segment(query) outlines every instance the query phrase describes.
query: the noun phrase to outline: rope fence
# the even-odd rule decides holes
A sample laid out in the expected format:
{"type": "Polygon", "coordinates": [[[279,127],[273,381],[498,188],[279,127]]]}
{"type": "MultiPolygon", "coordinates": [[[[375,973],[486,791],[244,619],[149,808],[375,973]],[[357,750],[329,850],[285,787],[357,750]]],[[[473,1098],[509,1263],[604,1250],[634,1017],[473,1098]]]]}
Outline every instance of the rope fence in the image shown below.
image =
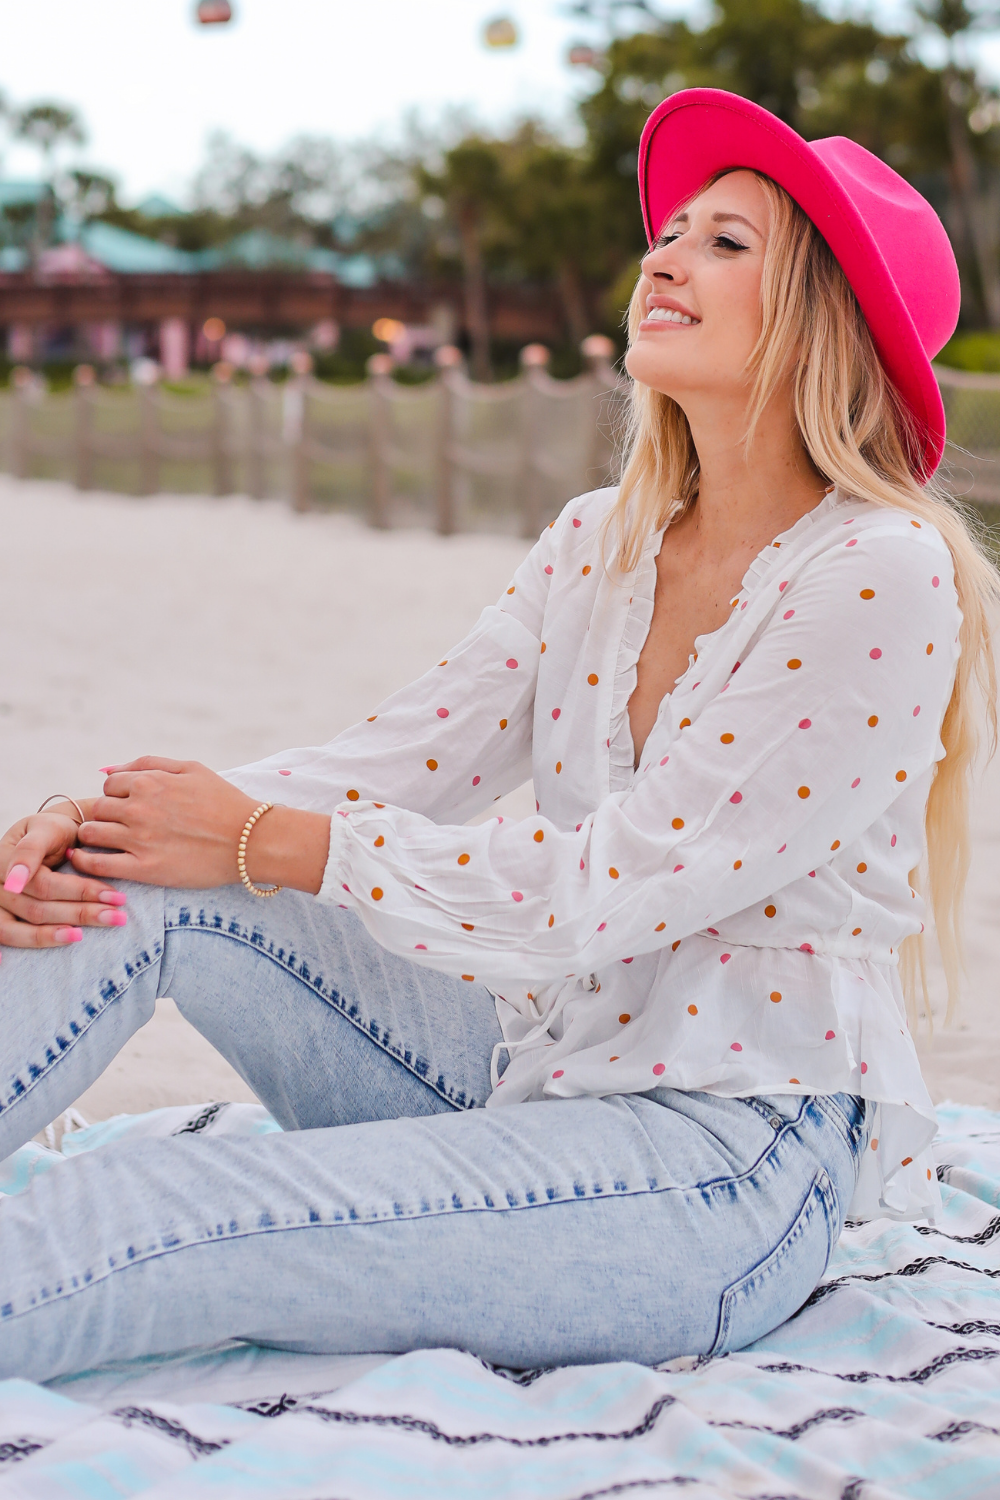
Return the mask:
{"type": "MultiPolygon", "coordinates": [[[[366,381],[352,386],[328,386],[301,370],[281,386],[259,377],[235,386],[224,367],[208,389],[186,396],[152,383],[118,390],[99,387],[89,366],[79,367],[73,391],[49,395],[27,371],[0,395],[0,469],[19,477],[65,479],[82,491],[104,489],[139,495],[186,492],[287,499],[295,509],[332,508],[355,511],[376,527],[429,526],[444,534],[470,530],[513,531],[533,538],[569,498],[611,481],[628,389],[613,368],[611,342],[596,334],[584,342],[587,370],[572,380],[554,380],[547,371],[548,352],[538,344],[523,349],[518,378],[491,386],[470,381],[457,348],[438,349],[434,377],[418,387],[396,383],[388,355],[373,356],[366,381]]],[[[952,494],[989,510],[1000,506],[1000,375],[975,375],[938,367],[950,438],[942,474],[952,494]]]]}

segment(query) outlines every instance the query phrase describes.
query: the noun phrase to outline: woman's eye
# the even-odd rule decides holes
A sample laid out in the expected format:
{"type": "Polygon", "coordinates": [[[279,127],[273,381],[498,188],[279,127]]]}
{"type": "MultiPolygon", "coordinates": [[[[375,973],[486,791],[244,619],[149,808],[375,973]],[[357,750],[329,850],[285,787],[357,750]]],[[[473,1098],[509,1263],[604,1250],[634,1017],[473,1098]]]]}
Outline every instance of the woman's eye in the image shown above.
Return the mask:
{"type": "Polygon", "coordinates": [[[747,246],[725,235],[716,236],[715,245],[719,248],[729,251],[742,251],[747,249],[747,246]]]}
{"type": "Polygon", "coordinates": [[[661,236],[659,242],[659,246],[664,247],[680,237],[677,233],[671,233],[661,236]]]}

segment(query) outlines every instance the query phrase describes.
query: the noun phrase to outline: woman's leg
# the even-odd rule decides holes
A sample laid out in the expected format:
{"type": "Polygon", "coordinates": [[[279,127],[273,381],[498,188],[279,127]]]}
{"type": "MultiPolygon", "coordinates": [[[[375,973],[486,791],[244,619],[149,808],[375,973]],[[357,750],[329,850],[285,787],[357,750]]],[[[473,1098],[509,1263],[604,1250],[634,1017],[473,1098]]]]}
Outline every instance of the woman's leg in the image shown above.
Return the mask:
{"type": "Polygon", "coordinates": [[[457,1345],[508,1366],[624,1359],[646,1362],[742,1346],[776,1326],[801,1305],[822,1273],[852,1195],[865,1127],[863,1105],[849,1098],[740,1101],[662,1090],[650,1095],[528,1103],[244,1139],[190,1137],[123,1143],[70,1160],[19,1196],[0,1200],[0,1374],[43,1380],[108,1361],[240,1337],[298,1350],[350,1352],[457,1345]]]}
{"type": "Polygon", "coordinates": [[[51,1121],[96,1079],[132,1034],[151,1017],[157,996],[171,994],[184,1015],[223,1053],[287,1130],[467,1108],[482,1104],[489,1092],[489,1059],[500,1032],[491,995],[484,988],[419,968],[384,951],[349,913],[291,891],[263,903],[237,885],[206,892],[188,892],[127,885],[129,925],[121,929],[87,929],[81,944],[41,951],[5,950],[0,965],[0,1160],[51,1121]]]}

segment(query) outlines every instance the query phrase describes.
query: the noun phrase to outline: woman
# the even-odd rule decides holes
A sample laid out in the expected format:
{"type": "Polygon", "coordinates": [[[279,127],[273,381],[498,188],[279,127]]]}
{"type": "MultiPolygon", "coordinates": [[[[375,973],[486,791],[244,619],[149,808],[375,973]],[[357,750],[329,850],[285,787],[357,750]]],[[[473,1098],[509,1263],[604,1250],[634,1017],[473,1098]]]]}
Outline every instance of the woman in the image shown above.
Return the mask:
{"type": "Polygon", "coordinates": [[[932,209],[885,165],[845,139],[807,144],[764,110],[728,94],[694,89],[661,104],[643,133],[639,178],[651,244],[632,303],[627,367],[635,383],[633,435],[621,488],[572,501],[535,546],[505,594],[447,659],[325,748],[290,751],[221,779],[195,763],[148,760],[108,770],[103,796],[24,819],[4,839],[0,1157],[31,1136],[93,1081],[164,993],[224,1053],[286,1129],[270,1138],[143,1141],[79,1158],[0,1206],[0,1374],[46,1378],[116,1359],[241,1337],[290,1348],[348,1352],[456,1344],[508,1365],[627,1358],[647,1362],[742,1347],[794,1313],[818,1282],[846,1215],[929,1216],[938,1200],[928,1151],[935,1120],[906,1027],[897,960],[923,927],[910,876],[927,838],[945,953],[960,892],[974,674],[990,683],[985,613],[994,575],[930,480],[943,448],[943,415],[929,358],[952,332],[959,302],[955,260],[932,209]],[[532,773],[538,816],[465,827],[464,821],[532,773]]]}

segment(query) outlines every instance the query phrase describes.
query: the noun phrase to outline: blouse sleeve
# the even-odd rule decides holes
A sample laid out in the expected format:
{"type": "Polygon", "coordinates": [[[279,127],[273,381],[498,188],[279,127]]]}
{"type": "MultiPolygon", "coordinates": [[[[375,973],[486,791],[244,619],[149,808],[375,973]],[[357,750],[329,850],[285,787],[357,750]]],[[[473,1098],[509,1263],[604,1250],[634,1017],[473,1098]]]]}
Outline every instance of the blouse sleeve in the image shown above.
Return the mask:
{"type": "Polygon", "coordinates": [[[541,816],[517,822],[495,820],[474,828],[433,827],[421,816],[368,802],[341,806],[332,821],[330,857],[320,897],[353,907],[383,946],[447,973],[539,982],[591,972],[616,959],[649,952],[745,909],[838,856],[943,755],[939,730],[953,681],[960,621],[949,555],[939,538],[908,536],[891,523],[820,554],[795,576],[743,662],[656,764],[627,790],[609,795],[575,832],[561,830],[541,816]]]}
{"type": "Polygon", "coordinates": [[[462,823],[531,776],[532,708],[540,653],[541,627],[562,516],[544,531],[497,604],[485,609],[473,630],[432,669],[384,701],[366,721],[351,727],[324,746],[289,750],[226,773],[226,779],[257,798],[298,808],[331,813],[339,803],[388,802],[436,822],[462,823]]]}

